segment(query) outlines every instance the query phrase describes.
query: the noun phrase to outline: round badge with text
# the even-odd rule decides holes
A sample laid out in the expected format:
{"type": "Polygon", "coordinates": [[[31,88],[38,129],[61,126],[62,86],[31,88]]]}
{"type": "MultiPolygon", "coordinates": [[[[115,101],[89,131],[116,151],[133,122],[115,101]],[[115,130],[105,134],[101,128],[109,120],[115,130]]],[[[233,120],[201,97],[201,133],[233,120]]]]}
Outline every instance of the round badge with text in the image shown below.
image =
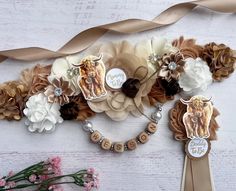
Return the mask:
{"type": "Polygon", "coordinates": [[[185,150],[188,156],[191,158],[195,159],[199,159],[205,156],[209,153],[210,149],[210,142],[207,140],[203,138],[192,138],[194,139],[190,139],[186,144],[185,150]]]}
{"type": "Polygon", "coordinates": [[[127,77],[125,73],[122,69],[118,68],[113,68],[109,70],[106,74],[106,83],[110,88],[115,89],[120,89],[125,81],[127,80],[127,77]]]}

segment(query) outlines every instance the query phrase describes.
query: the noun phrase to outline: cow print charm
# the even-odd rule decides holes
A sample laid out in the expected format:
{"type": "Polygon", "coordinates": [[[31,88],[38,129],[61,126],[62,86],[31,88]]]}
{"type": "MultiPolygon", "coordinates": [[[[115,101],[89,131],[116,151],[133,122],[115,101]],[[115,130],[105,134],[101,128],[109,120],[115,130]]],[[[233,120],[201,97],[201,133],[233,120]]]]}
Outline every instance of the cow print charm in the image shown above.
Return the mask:
{"type": "Polygon", "coordinates": [[[79,68],[79,72],[80,76],[78,79],[78,83],[81,90],[86,100],[91,100],[105,96],[107,92],[105,88],[105,75],[106,71],[105,66],[102,60],[102,55],[98,56],[100,57],[92,56],[88,56],[81,61],[79,65],[75,65],[75,67],[79,68]]]}

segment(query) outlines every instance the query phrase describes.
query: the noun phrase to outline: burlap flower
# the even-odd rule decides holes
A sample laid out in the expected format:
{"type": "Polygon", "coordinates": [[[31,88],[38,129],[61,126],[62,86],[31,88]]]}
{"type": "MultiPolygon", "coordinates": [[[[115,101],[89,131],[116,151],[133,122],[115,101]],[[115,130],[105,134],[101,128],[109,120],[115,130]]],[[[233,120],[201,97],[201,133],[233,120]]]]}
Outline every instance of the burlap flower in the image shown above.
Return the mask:
{"type": "Polygon", "coordinates": [[[159,102],[162,103],[164,103],[170,100],[173,100],[174,98],[174,96],[169,96],[167,95],[165,90],[161,84],[161,79],[156,79],[156,81],[148,95],[149,100],[150,104],[150,105],[154,105],[159,102]]]}
{"type": "Polygon", "coordinates": [[[24,85],[25,84],[28,87],[30,87],[28,94],[28,96],[34,95],[38,93],[43,92],[45,88],[46,87],[50,84],[49,83],[47,79],[51,71],[51,65],[44,66],[40,65],[37,65],[31,69],[27,69],[23,71],[22,71],[20,79],[24,85]]]}
{"type": "Polygon", "coordinates": [[[159,58],[160,58],[165,54],[174,53],[178,51],[178,48],[171,45],[171,43],[166,39],[162,37],[153,37],[153,38],[149,40],[145,40],[137,44],[135,48],[135,54],[139,57],[141,57],[148,61],[148,66],[154,69],[155,71],[158,67],[157,62],[159,58]]]}
{"type": "Polygon", "coordinates": [[[8,82],[0,85],[0,119],[16,120],[20,120],[22,118],[23,114],[22,112],[24,108],[27,94],[28,92],[28,86],[20,82],[16,81],[11,81],[13,82],[8,82]]]}
{"type": "MultiPolygon", "coordinates": [[[[155,75],[150,79],[146,81],[148,82],[141,84],[141,85],[137,94],[134,99],[127,96],[120,90],[117,91],[107,88],[107,94],[104,98],[92,100],[93,101],[88,101],[88,104],[91,109],[96,112],[104,112],[112,119],[118,121],[123,120],[131,113],[136,116],[139,116],[140,114],[138,110],[143,110],[143,101],[147,100],[147,96],[151,89],[151,88],[155,81],[156,76],[155,75]]],[[[124,41],[117,44],[111,43],[101,46],[97,54],[104,54],[104,62],[107,70],[114,68],[119,68],[123,70],[126,74],[127,78],[137,78],[142,82],[146,80],[153,72],[153,70],[149,68],[145,59],[138,57],[134,55],[134,48],[128,42],[124,41]]]]}
{"type": "Polygon", "coordinates": [[[50,85],[46,87],[46,89],[44,93],[47,97],[48,98],[48,102],[53,103],[59,103],[60,105],[64,105],[65,103],[69,103],[69,96],[72,96],[74,92],[69,86],[69,82],[68,81],[64,81],[63,78],[56,79],[55,77],[50,85]]]}
{"type": "Polygon", "coordinates": [[[201,57],[203,51],[203,47],[199,45],[196,44],[196,40],[194,39],[184,39],[184,38],[182,35],[179,39],[175,39],[172,43],[173,46],[179,49],[179,50],[184,57],[185,58],[194,58],[201,57]]]}
{"type": "Polygon", "coordinates": [[[163,57],[162,58],[158,60],[158,64],[160,68],[159,75],[161,77],[168,81],[171,81],[171,79],[177,80],[182,72],[184,71],[184,67],[185,63],[183,56],[180,52],[176,52],[178,53],[172,53],[163,55],[163,57]]]}
{"type": "MultiPolygon", "coordinates": [[[[181,102],[182,101],[177,101],[174,107],[174,108],[171,109],[169,114],[170,120],[170,128],[173,132],[173,135],[176,140],[178,140],[183,141],[188,139],[187,136],[187,135],[183,121],[183,116],[185,112],[186,114],[187,108],[188,107],[181,102]]],[[[216,134],[216,130],[218,130],[219,126],[216,121],[215,119],[219,114],[219,113],[216,108],[214,108],[210,123],[209,127],[210,135],[209,140],[216,140],[217,138],[216,134]]]]}
{"type": "Polygon", "coordinates": [[[88,105],[86,100],[84,98],[82,94],[80,94],[77,96],[71,97],[69,103],[62,106],[61,107],[60,111],[61,113],[61,117],[65,120],[72,120],[83,121],[95,115],[95,112],[92,111],[88,105]]]}
{"type": "Polygon", "coordinates": [[[204,47],[203,54],[203,60],[205,60],[210,68],[211,73],[212,71],[213,77],[216,81],[220,81],[223,79],[228,77],[234,70],[236,59],[236,58],[233,54],[233,51],[227,46],[223,44],[217,44],[213,42],[208,44],[207,43],[204,47]]]}

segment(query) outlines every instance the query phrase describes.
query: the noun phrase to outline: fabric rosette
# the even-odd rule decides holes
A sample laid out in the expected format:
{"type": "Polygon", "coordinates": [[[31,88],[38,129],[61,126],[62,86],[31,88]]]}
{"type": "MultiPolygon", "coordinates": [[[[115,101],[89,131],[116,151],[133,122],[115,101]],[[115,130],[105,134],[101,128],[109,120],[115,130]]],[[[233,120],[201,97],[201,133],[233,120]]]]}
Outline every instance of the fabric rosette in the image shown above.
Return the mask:
{"type": "Polygon", "coordinates": [[[107,87],[107,94],[105,97],[89,101],[88,102],[89,107],[94,111],[99,113],[104,112],[113,120],[118,121],[126,119],[130,112],[135,116],[140,116],[139,110],[143,111],[143,106],[149,92],[150,92],[151,88],[155,81],[156,76],[152,77],[144,83],[143,83],[152,73],[153,75],[153,70],[148,66],[147,61],[143,58],[136,56],[134,47],[126,41],[123,41],[119,43],[109,43],[101,46],[98,50],[97,54],[103,54],[103,60],[105,64],[107,70],[114,68],[118,68],[122,69],[125,73],[128,79],[133,78],[140,80],[141,84],[135,98],[130,98],[120,90],[122,89],[115,90],[107,87]]]}
{"type": "Polygon", "coordinates": [[[200,58],[192,59],[194,58],[188,58],[184,61],[186,61],[184,71],[180,76],[179,80],[179,84],[182,89],[183,89],[184,93],[189,94],[195,94],[202,91],[205,91],[207,88],[212,82],[212,74],[206,62],[205,62],[200,58]]]}
{"type": "Polygon", "coordinates": [[[49,103],[46,96],[42,93],[40,93],[30,97],[26,103],[26,107],[23,111],[25,115],[27,118],[26,122],[25,122],[28,127],[28,130],[32,132],[39,131],[37,132],[49,131],[53,131],[55,128],[57,123],[61,123],[64,121],[63,120],[60,115],[59,108],[60,110],[60,105],[57,103],[49,103]]]}
{"type": "Polygon", "coordinates": [[[28,97],[44,91],[45,87],[46,87],[49,85],[48,76],[49,76],[51,71],[52,65],[46,65],[46,66],[38,64],[39,65],[37,65],[31,69],[26,69],[21,72],[20,80],[25,86],[29,88],[28,95],[28,97]]]}

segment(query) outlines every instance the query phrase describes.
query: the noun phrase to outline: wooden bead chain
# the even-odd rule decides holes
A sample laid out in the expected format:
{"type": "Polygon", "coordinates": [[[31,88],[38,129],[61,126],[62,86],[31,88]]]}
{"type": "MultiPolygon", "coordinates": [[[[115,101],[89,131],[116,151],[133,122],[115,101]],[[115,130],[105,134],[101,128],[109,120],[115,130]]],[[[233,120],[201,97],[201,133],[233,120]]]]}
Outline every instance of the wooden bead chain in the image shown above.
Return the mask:
{"type": "Polygon", "coordinates": [[[139,143],[140,144],[144,144],[149,141],[149,136],[153,134],[157,131],[157,125],[159,120],[161,119],[162,115],[161,113],[162,109],[161,105],[157,105],[157,111],[151,114],[151,120],[147,125],[144,131],[143,131],[135,138],[129,140],[125,142],[113,142],[109,139],[104,137],[98,130],[94,130],[92,122],[85,120],[82,125],[83,130],[89,133],[90,133],[90,138],[91,142],[100,145],[100,146],[103,150],[116,152],[117,153],[122,153],[125,151],[131,151],[136,149],[139,143]]]}

